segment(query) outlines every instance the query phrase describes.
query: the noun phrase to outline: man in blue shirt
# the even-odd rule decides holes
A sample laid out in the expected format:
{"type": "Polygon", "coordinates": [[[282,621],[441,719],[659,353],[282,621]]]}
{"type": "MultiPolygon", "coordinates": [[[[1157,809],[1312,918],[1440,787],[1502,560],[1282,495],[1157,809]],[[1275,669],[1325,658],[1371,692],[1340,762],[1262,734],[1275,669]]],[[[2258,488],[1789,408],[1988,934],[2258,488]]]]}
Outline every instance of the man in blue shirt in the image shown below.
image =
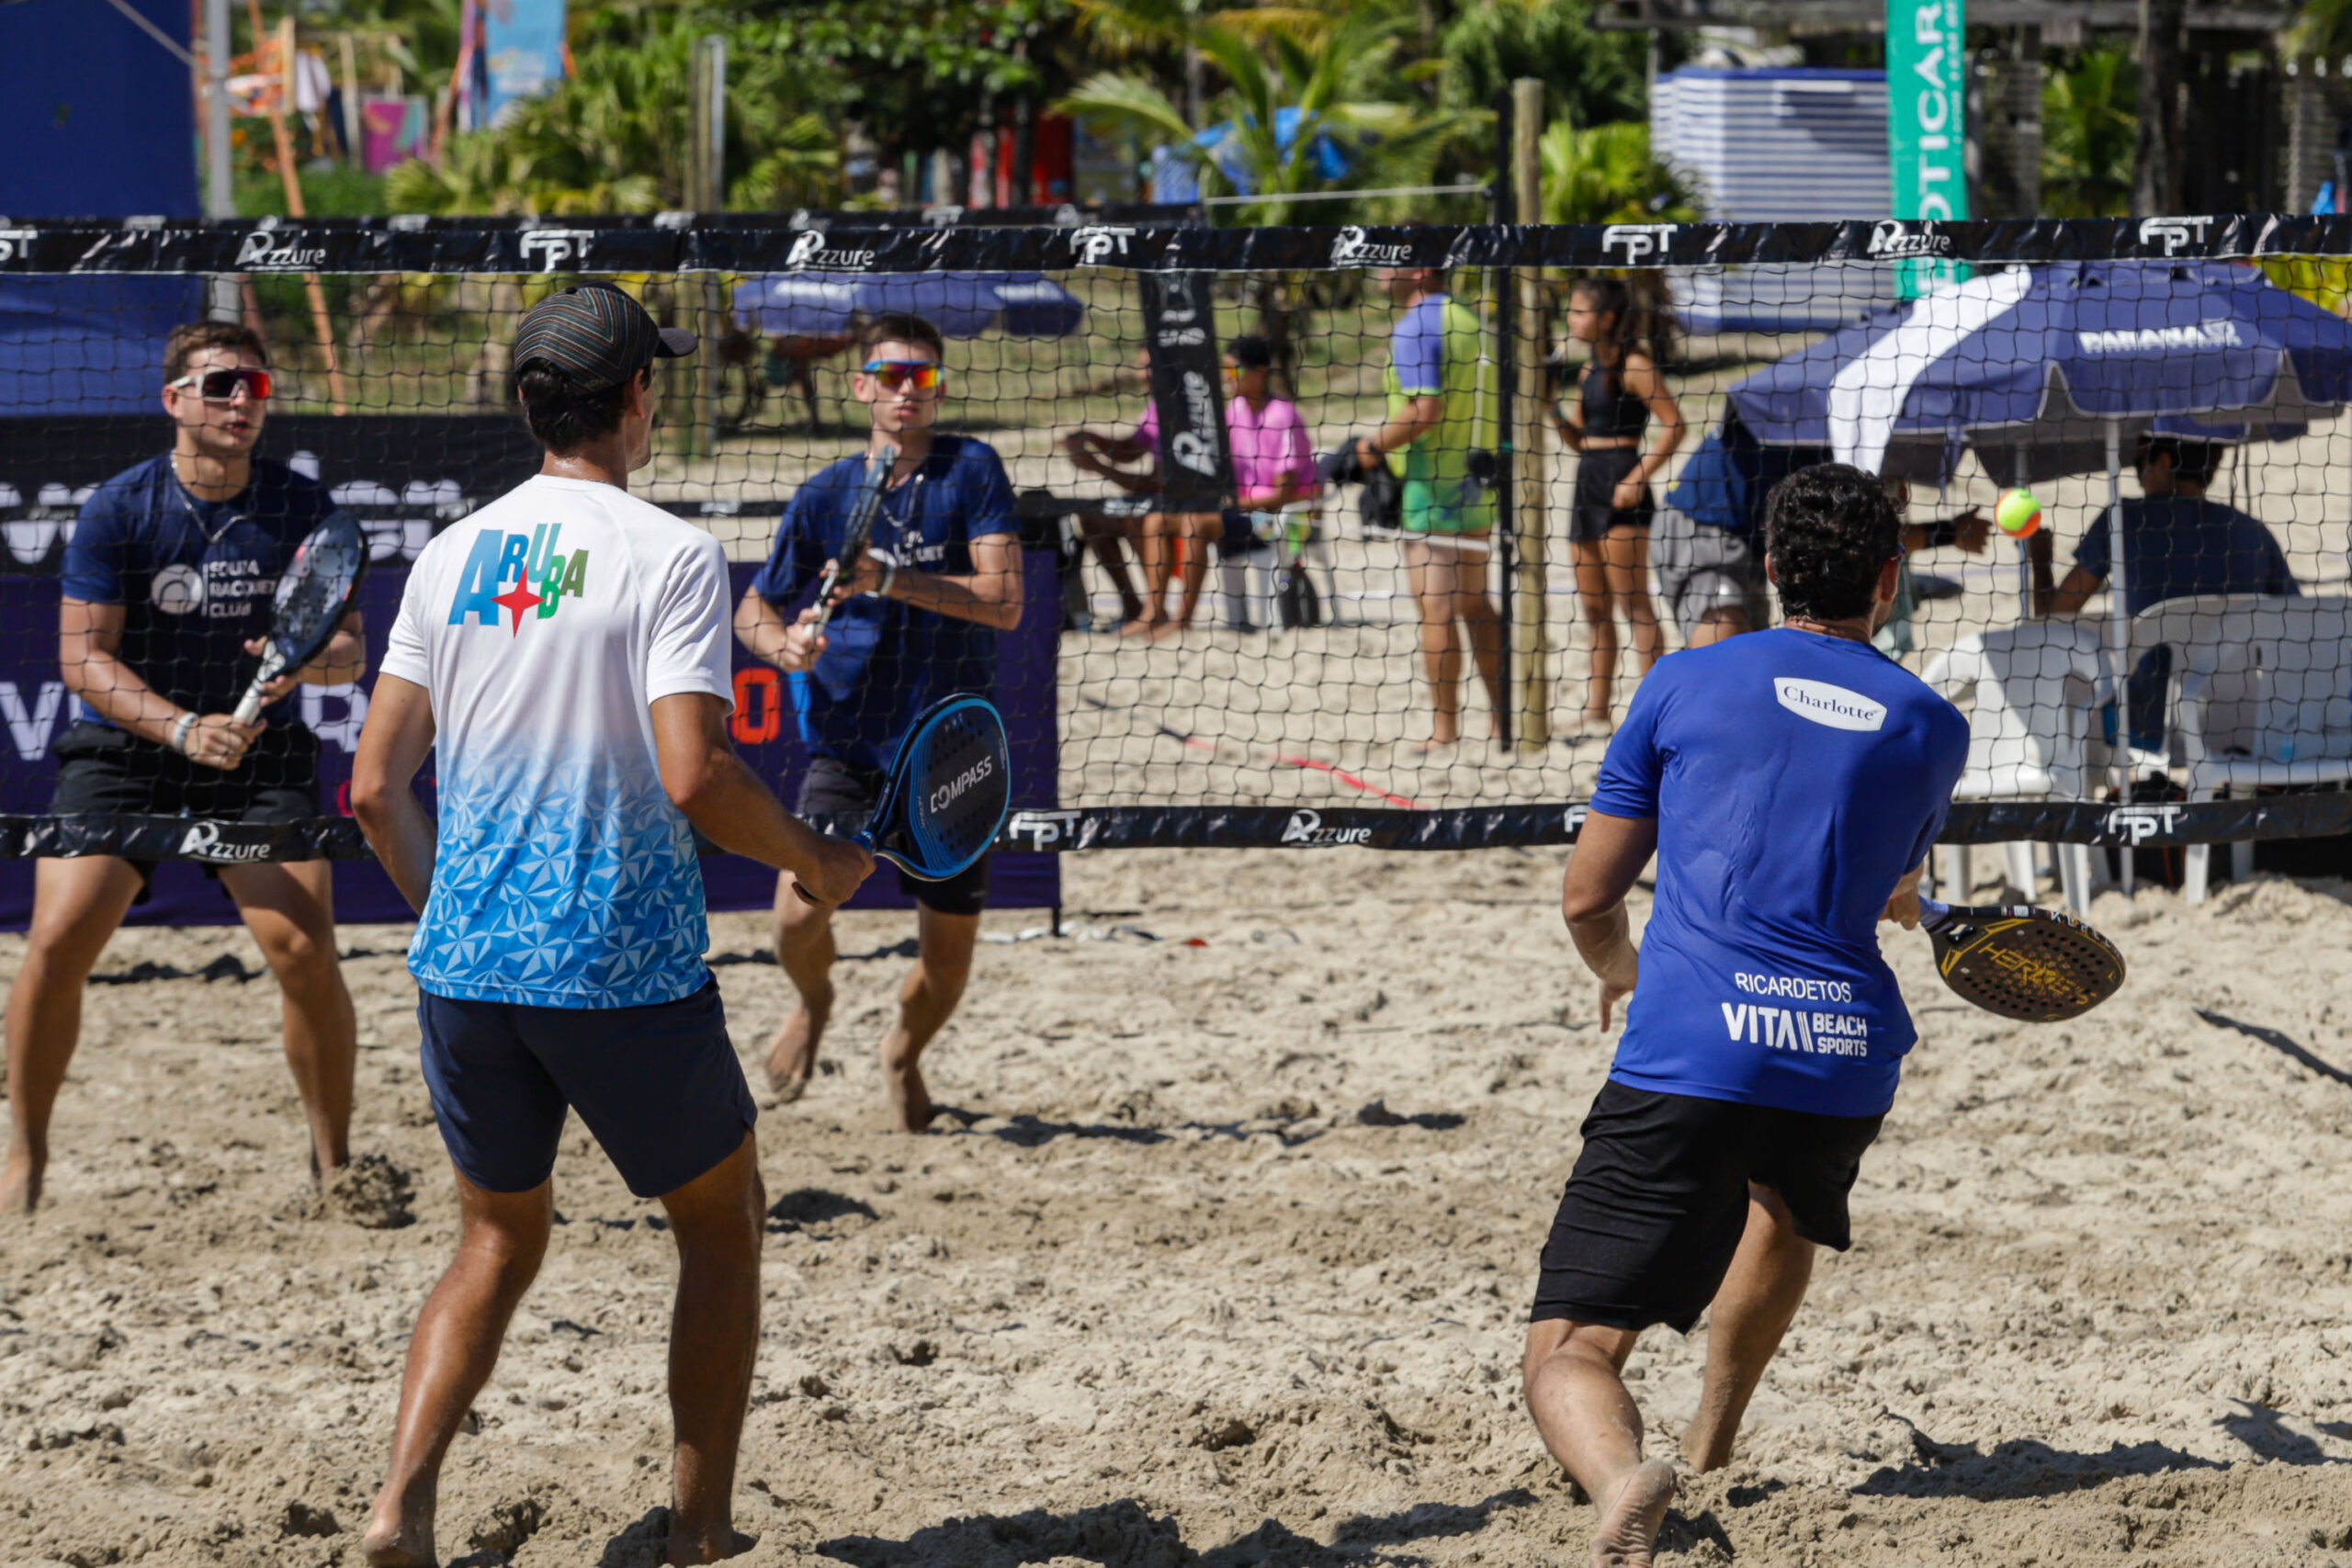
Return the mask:
{"type": "MultiPolygon", "coordinates": [[[[2243,512],[2206,499],[2205,491],[2218,467],[2221,446],[2158,435],[2142,437],[2136,468],[2143,498],[2122,502],[2119,509],[2125,534],[2125,610],[2132,616],[2167,600],[2206,594],[2297,595],[2301,591],[2278,544],[2267,526],[2243,512]]],[[[2047,614],[2075,615],[2106,582],[2112,569],[2109,517],[2103,509],[2077,544],[2074,566],[2047,601],[2047,614]]],[[[2164,748],[2166,649],[2147,655],[2126,683],[2132,745],[2154,752],[2164,748]]]]}
{"type": "MultiPolygon", "coordinates": [[[[172,449],[99,485],[83,507],[64,558],[59,626],[61,675],[79,702],[77,721],[60,740],[52,813],[160,815],[255,822],[289,822],[317,817],[316,738],[299,723],[288,696],[298,683],[347,683],[362,674],[365,652],[358,615],[350,615],[312,666],[275,681],[259,723],[238,724],[232,713],[256,671],[278,576],[302,540],[333,509],[322,488],[280,464],[254,458],[272,389],[266,347],[243,325],[205,321],[177,328],[166,341],[161,402],[176,427],[172,449]]],[[[0,1213],[28,1213],[40,1197],[51,1110],[78,1041],[82,988],[104,947],[151,880],[154,865],[108,854],[39,860],[27,957],[8,997],[6,1036],[12,1139],[0,1189],[0,1213]]],[[[355,1013],[337,964],[328,862],[227,865],[216,870],[280,984],[287,1056],[305,1108],[312,1168],[322,1178],[346,1163],[356,1045],[355,1013]]]]}
{"type": "MultiPolygon", "coordinates": [[[[991,694],[997,634],[1018,627],[1023,612],[1023,563],[1012,489],[998,455],[982,442],[933,431],[944,399],[944,342],[936,326],[918,316],[887,313],[867,322],[859,338],[863,367],[852,378],[854,394],[870,409],[873,425],[867,454],[840,459],[802,486],[787,511],[767,562],[738,605],[735,633],[748,649],[786,671],[809,764],[796,807],[802,815],[870,811],[900,738],[928,704],[952,692],[991,694]],[[818,605],[805,602],[839,550],[869,456],[888,443],[899,451],[864,558],[842,574],[829,626],[817,631],[818,605]]],[[[919,959],[901,988],[899,1020],[881,1043],[881,1065],[899,1129],[922,1132],[933,1115],[918,1059],[952,1014],[967,982],[988,884],[986,857],[957,877],[932,884],[900,875],[900,887],[917,899],[919,959]]],[[[775,907],[777,954],[801,1001],[773,1039],[767,1060],[772,1087],[788,1103],[805,1091],[833,1002],[831,911],[800,899],[789,873],[780,875],[775,907]]]]}
{"type": "Polygon", "coordinates": [[[1902,525],[1879,480],[1843,464],[1802,469],[1777,487],[1767,517],[1767,568],[1782,598],[1785,625],[1666,660],[1647,677],[1612,744],[1564,883],[1564,912],[1582,959],[1600,979],[1602,1023],[1629,997],[1628,1021],[1610,1076],[1582,1128],[1583,1145],[1545,1248],[1523,1365],[1526,1398],[1548,1448],[1600,1506],[1592,1562],[1645,1565],[1675,1486],[1671,1463],[1642,1458],[1640,1414],[1618,1375],[1644,1328],[1663,1322],[1684,1333],[1713,1305],[1705,1382],[1683,1449],[1699,1471],[1728,1463],[1745,1405],[1804,1296],[1815,1247],[1850,1245],[1847,1199],[1916,1035],[1875,935],[1882,918],[1917,925],[1917,880],[1966,757],[1967,725],[1954,708],[1868,642],[1894,603],[1902,525]],[[1656,852],[1656,903],[1638,951],[1630,937],[1624,897],[1656,852]]]}

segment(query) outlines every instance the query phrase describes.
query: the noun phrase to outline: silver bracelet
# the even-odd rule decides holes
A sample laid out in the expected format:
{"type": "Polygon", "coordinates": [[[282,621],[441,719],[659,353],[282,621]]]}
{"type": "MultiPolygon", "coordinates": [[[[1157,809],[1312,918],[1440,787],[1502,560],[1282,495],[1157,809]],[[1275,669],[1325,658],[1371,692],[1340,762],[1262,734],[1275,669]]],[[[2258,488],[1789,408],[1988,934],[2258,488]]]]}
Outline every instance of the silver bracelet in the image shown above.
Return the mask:
{"type": "Polygon", "coordinates": [[[198,720],[198,716],[192,711],[183,713],[175,723],[169,743],[172,749],[183,755],[187,755],[186,740],[189,732],[198,720]]]}
{"type": "Polygon", "coordinates": [[[874,592],[878,596],[888,598],[898,570],[896,558],[885,558],[883,575],[879,583],[874,592]]]}

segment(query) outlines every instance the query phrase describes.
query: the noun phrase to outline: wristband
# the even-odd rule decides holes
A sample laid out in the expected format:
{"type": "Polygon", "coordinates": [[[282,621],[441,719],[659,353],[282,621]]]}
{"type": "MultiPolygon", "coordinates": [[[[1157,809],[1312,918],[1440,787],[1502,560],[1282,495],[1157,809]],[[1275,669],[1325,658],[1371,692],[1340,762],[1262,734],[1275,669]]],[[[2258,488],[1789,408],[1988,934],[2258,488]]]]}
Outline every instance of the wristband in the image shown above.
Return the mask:
{"type": "Polygon", "coordinates": [[[1927,529],[1927,548],[1949,547],[1957,542],[1958,533],[1956,520],[1945,519],[1930,523],[1927,529]]]}
{"type": "Polygon", "coordinates": [[[897,564],[894,558],[886,558],[883,567],[883,575],[879,583],[874,592],[880,597],[888,597],[897,571],[897,564]]]}
{"type": "Polygon", "coordinates": [[[171,732],[169,743],[172,749],[183,755],[187,755],[186,742],[187,735],[198,717],[192,710],[182,714],[175,722],[171,732]]]}

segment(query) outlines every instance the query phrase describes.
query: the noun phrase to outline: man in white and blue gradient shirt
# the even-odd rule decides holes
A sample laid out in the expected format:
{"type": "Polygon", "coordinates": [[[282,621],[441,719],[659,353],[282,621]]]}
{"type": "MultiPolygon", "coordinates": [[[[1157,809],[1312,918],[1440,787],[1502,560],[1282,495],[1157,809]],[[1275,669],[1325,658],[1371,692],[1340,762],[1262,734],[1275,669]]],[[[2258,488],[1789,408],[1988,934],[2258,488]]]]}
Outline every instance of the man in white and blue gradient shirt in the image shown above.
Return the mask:
{"type": "Polygon", "coordinates": [[[828,901],[848,897],[873,866],[865,851],[813,834],[734,755],[724,728],[732,696],[728,563],[714,537],[628,494],[628,474],[650,459],[655,359],[691,351],[692,334],[661,328],[625,293],[594,283],[554,294],[526,315],[514,342],[514,391],[548,455],[540,474],[433,541],[409,578],[354,768],[353,806],[379,859],[422,917],[413,946],[424,1075],[459,1189],[462,1228],[457,1258],[424,1308],[411,1344],[390,1463],[362,1546],[375,1568],[433,1562],[436,1480],[443,1455],[494,1365],[506,1325],[543,1258],[552,1216],[551,1172],[568,1111],[576,1110],[635,1193],[663,1202],[682,1253],[670,1392],[676,1429],[669,1562],[709,1562],[744,1549],[731,1524],[731,1480],[758,1338],[760,1249],[764,1213],[749,1093],[707,964],[704,894],[692,831],[783,870],[828,901]],[[438,750],[438,825],[412,789],[427,755],[438,750]]]}

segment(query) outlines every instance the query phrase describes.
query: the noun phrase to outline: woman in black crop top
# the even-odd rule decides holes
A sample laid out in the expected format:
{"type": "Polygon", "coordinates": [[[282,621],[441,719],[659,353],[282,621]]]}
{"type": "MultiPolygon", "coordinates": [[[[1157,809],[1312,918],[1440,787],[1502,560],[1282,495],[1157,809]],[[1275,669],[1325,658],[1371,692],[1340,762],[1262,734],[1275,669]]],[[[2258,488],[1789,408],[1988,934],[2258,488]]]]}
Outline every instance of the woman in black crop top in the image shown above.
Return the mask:
{"type": "Polygon", "coordinates": [[[1682,441],[1686,423],[1654,361],[1631,291],[1621,280],[1604,277],[1581,279],[1572,290],[1567,323],[1571,337],[1592,345],[1592,355],[1579,379],[1579,397],[1565,409],[1555,402],[1552,418],[1566,446],[1580,454],[1572,507],[1570,550],[1592,646],[1584,716],[1585,733],[1606,735],[1613,727],[1611,708],[1619,645],[1616,619],[1622,614],[1631,632],[1639,673],[1647,671],[1662,651],[1662,638],[1647,585],[1649,526],[1653,509],[1650,483],[1682,441]],[[1657,433],[1645,451],[1642,439],[1655,419],[1657,433]]]}

